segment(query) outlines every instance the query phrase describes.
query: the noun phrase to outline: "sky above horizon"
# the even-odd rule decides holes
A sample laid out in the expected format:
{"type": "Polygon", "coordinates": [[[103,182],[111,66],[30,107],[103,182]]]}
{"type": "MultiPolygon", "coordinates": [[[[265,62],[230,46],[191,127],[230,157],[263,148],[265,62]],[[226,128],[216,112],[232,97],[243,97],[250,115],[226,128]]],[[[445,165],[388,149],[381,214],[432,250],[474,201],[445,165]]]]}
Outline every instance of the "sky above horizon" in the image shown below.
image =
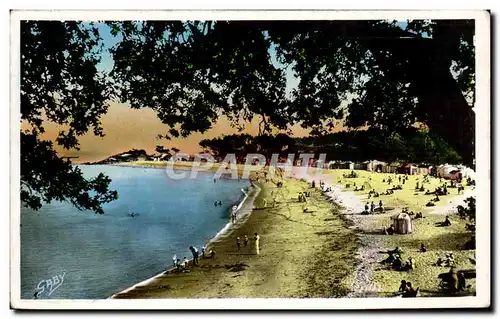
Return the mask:
{"type": "MultiPolygon", "coordinates": [[[[54,142],[54,147],[61,156],[80,156],[73,162],[83,162],[100,160],[117,153],[133,149],[143,149],[150,153],[154,153],[156,145],[162,145],[168,148],[176,147],[183,152],[192,154],[202,151],[199,142],[203,139],[209,139],[231,134],[240,133],[231,126],[227,118],[222,117],[205,134],[195,133],[186,138],[175,138],[170,141],[156,139],[157,135],[168,132],[169,127],[161,122],[157,117],[154,111],[148,108],[138,109],[132,109],[121,103],[111,102],[108,113],[101,118],[105,137],[101,138],[89,133],[79,138],[81,151],[65,150],[54,142]]],[[[121,36],[116,37],[111,34],[111,28],[102,22],[97,24],[105,48],[101,61],[97,66],[98,70],[107,73],[113,69],[113,60],[111,55],[107,50],[121,41],[121,36]]],[[[53,141],[57,138],[60,127],[52,123],[45,122],[46,131],[41,138],[53,141]]],[[[298,85],[298,79],[294,76],[290,66],[285,69],[288,93],[298,85]]],[[[258,134],[258,121],[256,120],[247,124],[243,133],[258,134]]],[[[291,128],[293,135],[298,137],[309,135],[309,130],[296,125],[291,128]]],[[[276,60],[275,48],[271,46],[270,53],[272,62],[276,67],[286,68],[276,60]]],[[[407,22],[399,22],[398,25],[404,29],[407,22]]],[[[339,131],[345,128],[339,126],[333,131],[339,131]]]]}

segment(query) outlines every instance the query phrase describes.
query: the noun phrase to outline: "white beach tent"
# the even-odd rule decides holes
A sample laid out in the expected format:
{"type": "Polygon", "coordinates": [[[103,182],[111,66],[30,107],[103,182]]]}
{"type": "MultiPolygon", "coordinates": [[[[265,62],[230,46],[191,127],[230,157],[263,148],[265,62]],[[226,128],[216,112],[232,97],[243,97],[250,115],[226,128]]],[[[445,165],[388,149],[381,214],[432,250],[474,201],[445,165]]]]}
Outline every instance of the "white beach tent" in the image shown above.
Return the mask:
{"type": "Polygon", "coordinates": [[[397,213],[391,217],[393,224],[394,229],[396,234],[411,234],[413,231],[413,223],[411,218],[408,214],[404,213],[397,213]]]}
{"type": "Polygon", "coordinates": [[[456,167],[457,166],[447,164],[443,164],[437,167],[437,176],[440,177],[444,178],[448,178],[452,175],[450,174],[452,171],[456,171],[460,169],[456,167]]]}
{"type": "Polygon", "coordinates": [[[464,178],[465,177],[472,177],[470,178],[475,179],[475,171],[472,169],[464,165],[457,165],[457,166],[460,170],[464,178]]]}
{"type": "Polygon", "coordinates": [[[451,173],[451,172],[459,170],[456,166],[449,165],[445,165],[445,167],[443,169],[443,177],[446,178],[450,178],[452,174],[451,173]]]}

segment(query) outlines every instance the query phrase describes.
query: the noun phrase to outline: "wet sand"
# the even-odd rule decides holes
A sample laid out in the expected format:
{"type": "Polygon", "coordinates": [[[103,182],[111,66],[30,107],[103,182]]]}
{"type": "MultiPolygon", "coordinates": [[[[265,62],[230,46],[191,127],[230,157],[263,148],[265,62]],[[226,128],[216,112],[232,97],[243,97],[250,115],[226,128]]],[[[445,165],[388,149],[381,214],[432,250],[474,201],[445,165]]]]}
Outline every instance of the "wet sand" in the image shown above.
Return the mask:
{"type": "MultiPolygon", "coordinates": [[[[245,222],[237,222],[232,229],[210,244],[206,250],[216,250],[215,259],[201,259],[198,267],[192,266],[189,273],[165,273],[143,285],[113,296],[113,298],[269,298],[277,297],[286,298],[314,297],[318,298],[339,297],[346,296],[352,287],[355,264],[356,238],[354,230],[349,228],[349,222],[340,214],[338,206],[329,202],[319,190],[311,189],[307,183],[291,179],[283,180],[283,185],[280,189],[272,182],[258,184],[261,190],[254,203],[256,207],[245,222]],[[300,203],[297,198],[298,192],[311,191],[306,203],[300,203]],[[256,231],[260,237],[260,255],[256,255],[253,237],[256,231]],[[236,248],[236,236],[241,238],[241,249],[236,248]],[[248,246],[244,246],[243,240],[245,233],[249,239],[248,246]],[[307,208],[313,213],[304,213],[302,208],[307,208]],[[262,207],[267,199],[267,208],[262,207]],[[272,207],[274,199],[277,203],[272,207]]],[[[166,269],[171,266],[171,256],[157,256],[165,260],[166,269]]]]}

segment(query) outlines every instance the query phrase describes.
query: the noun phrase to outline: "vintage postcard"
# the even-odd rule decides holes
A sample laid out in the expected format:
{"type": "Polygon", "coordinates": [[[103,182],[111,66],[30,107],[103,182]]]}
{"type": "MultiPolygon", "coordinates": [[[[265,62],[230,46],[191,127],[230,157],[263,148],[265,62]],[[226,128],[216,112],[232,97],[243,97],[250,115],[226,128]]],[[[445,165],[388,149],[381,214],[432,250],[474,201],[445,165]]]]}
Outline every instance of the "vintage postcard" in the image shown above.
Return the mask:
{"type": "Polygon", "coordinates": [[[11,307],[17,309],[335,309],[484,308],[490,306],[490,14],[484,11],[15,11],[11,11],[11,307]]]}

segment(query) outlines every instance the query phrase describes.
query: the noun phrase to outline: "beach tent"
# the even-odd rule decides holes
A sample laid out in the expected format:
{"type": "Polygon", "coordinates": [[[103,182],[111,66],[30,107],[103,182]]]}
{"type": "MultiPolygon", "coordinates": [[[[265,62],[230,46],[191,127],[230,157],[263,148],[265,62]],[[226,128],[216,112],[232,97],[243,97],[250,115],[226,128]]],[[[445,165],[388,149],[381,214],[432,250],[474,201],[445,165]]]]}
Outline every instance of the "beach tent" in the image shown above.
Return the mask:
{"type": "Polygon", "coordinates": [[[459,170],[454,170],[452,171],[451,171],[448,177],[451,180],[461,180],[463,177],[463,175],[461,171],[459,170]]]}
{"type": "Polygon", "coordinates": [[[446,178],[448,179],[452,177],[452,176],[456,174],[451,172],[457,171],[461,171],[455,166],[454,166],[446,164],[447,165],[440,166],[438,167],[437,172],[438,177],[446,178]]]}
{"type": "Polygon", "coordinates": [[[387,166],[387,163],[385,162],[380,161],[376,160],[372,160],[363,162],[366,166],[365,170],[377,172],[381,172],[383,171],[385,166],[387,166]]]}
{"type": "Polygon", "coordinates": [[[332,161],[329,161],[327,165],[329,166],[327,168],[331,169],[338,168],[338,165],[336,161],[330,160],[332,161]]]}
{"type": "Polygon", "coordinates": [[[412,175],[416,174],[416,170],[419,168],[417,166],[411,163],[409,163],[405,165],[403,170],[406,174],[411,175],[412,175]]]}
{"type": "Polygon", "coordinates": [[[394,229],[396,234],[411,234],[413,231],[413,223],[411,218],[408,214],[404,213],[397,213],[391,217],[393,224],[394,229]]]}
{"type": "Polygon", "coordinates": [[[398,161],[393,161],[395,162],[392,162],[388,165],[382,167],[382,172],[387,173],[396,173],[397,169],[401,167],[402,163],[398,161]]]}
{"type": "Polygon", "coordinates": [[[353,165],[353,169],[358,170],[364,170],[366,169],[366,165],[361,162],[354,162],[353,165]]]}
{"type": "Polygon", "coordinates": [[[474,170],[464,165],[457,165],[457,167],[461,172],[464,178],[465,177],[472,177],[470,178],[475,179],[475,174],[474,170]]]}
{"type": "Polygon", "coordinates": [[[353,170],[354,168],[354,162],[348,161],[342,163],[342,168],[347,169],[353,170]]]}

